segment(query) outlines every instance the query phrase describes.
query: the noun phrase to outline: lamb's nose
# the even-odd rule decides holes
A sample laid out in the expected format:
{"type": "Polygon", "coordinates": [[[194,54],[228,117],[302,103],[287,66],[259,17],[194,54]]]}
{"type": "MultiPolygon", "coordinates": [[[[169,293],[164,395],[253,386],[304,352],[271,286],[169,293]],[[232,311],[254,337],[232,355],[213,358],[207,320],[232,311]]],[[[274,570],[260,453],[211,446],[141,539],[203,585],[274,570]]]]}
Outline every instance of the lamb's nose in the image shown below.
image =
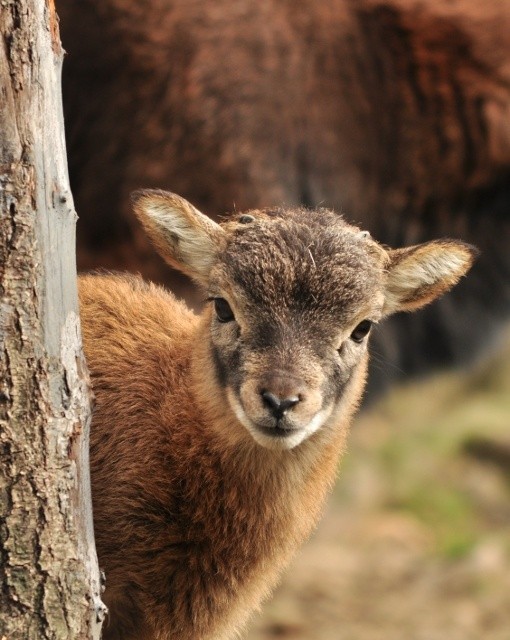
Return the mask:
{"type": "Polygon", "coordinates": [[[262,391],[261,394],[264,404],[270,410],[274,417],[278,419],[282,418],[286,411],[290,409],[300,402],[300,398],[298,396],[294,395],[287,398],[280,398],[274,394],[268,391],[262,391]]]}

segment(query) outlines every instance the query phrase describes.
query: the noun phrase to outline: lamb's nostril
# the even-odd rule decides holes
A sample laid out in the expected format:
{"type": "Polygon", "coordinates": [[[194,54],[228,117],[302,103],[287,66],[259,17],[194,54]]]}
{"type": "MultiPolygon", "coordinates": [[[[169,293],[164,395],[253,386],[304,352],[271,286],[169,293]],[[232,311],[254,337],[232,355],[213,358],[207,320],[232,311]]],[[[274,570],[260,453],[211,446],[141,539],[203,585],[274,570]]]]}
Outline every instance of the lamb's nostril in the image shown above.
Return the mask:
{"type": "Polygon", "coordinates": [[[267,391],[262,391],[261,394],[264,403],[268,408],[272,410],[279,409],[280,405],[280,401],[278,397],[271,393],[267,391]]]}
{"type": "Polygon", "coordinates": [[[300,402],[300,398],[296,396],[292,396],[281,401],[280,404],[280,409],[284,411],[291,408],[300,402]]]}
{"type": "Polygon", "coordinates": [[[263,401],[266,407],[271,410],[272,414],[277,418],[281,418],[287,410],[291,408],[300,402],[300,398],[294,395],[283,399],[268,391],[262,391],[261,394],[263,401]]]}

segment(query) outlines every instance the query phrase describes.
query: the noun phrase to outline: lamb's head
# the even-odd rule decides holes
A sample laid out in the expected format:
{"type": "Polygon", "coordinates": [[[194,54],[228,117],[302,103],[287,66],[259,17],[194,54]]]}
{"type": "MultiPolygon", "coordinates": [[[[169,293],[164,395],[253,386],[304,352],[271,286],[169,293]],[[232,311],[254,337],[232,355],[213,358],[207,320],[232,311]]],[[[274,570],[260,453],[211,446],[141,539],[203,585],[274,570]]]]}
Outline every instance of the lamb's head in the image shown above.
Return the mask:
{"type": "Polygon", "coordinates": [[[275,209],[237,214],[221,225],[216,224],[180,197],[161,191],[141,191],[134,195],[135,210],[143,225],[162,255],[169,263],[187,273],[206,289],[209,301],[210,353],[220,391],[240,422],[260,445],[273,449],[291,449],[318,431],[326,430],[353,394],[359,397],[366,370],[368,338],[372,325],[391,313],[419,308],[453,286],[471,265],[476,250],[461,242],[447,240],[431,242],[404,249],[387,250],[372,239],[368,233],[348,224],[339,216],[329,210],[275,209]]]}

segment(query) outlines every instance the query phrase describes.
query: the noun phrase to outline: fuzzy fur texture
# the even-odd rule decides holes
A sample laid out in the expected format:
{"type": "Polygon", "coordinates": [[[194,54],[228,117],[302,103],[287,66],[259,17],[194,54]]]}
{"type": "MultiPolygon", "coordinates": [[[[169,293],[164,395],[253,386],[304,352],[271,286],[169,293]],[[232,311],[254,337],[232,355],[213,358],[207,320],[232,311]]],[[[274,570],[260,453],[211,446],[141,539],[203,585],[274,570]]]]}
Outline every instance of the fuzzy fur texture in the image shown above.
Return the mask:
{"type": "Polygon", "coordinates": [[[211,224],[195,208],[171,193],[145,191],[134,196],[135,209],[163,257],[200,280],[212,300],[222,298],[232,308],[232,320],[219,321],[210,302],[198,318],[165,290],[131,276],[85,276],[79,282],[85,350],[97,399],[91,437],[91,470],[96,540],[100,563],[106,574],[105,601],[111,612],[103,634],[106,640],[220,640],[232,637],[275,584],[283,567],[315,526],[334,478],[349,426],[365,385],[368,339],[353,340],[354,330],[366,319],[376,321],[384,314],[385,301],[391,300],[391,310],[424,304],[447,288],[470,267],[473,251],[453,241],[391,253],[329,210],[255,210],[219,225],[211,224]],[[270,411],[263,394],[268,391],[278,398],[297,397],[299,402],[277,419],[270,411]],[[412,287],[401,287],[403,273],[410,277],[412,287]]]}

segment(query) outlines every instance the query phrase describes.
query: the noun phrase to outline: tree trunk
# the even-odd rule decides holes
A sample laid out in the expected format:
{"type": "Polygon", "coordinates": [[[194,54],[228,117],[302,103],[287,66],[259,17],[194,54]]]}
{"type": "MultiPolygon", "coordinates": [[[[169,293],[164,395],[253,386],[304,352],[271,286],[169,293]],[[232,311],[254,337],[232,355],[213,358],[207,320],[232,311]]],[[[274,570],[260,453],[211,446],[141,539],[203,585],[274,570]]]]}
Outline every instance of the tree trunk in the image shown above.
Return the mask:
{"type": "Polygon", "coordinates": [[[100,583],[93,538],[88,462],[88,431],[90,416],[90,394],[88,376],[82,352],[76,288],[75,246],[75,213],[68,180],[61,101],[60,77],[63,54],[53,0],[2,0],[0,10],[0,265],[0,521],[0,639],[98,639],[105,610],[99,595],[100,583]]]}

